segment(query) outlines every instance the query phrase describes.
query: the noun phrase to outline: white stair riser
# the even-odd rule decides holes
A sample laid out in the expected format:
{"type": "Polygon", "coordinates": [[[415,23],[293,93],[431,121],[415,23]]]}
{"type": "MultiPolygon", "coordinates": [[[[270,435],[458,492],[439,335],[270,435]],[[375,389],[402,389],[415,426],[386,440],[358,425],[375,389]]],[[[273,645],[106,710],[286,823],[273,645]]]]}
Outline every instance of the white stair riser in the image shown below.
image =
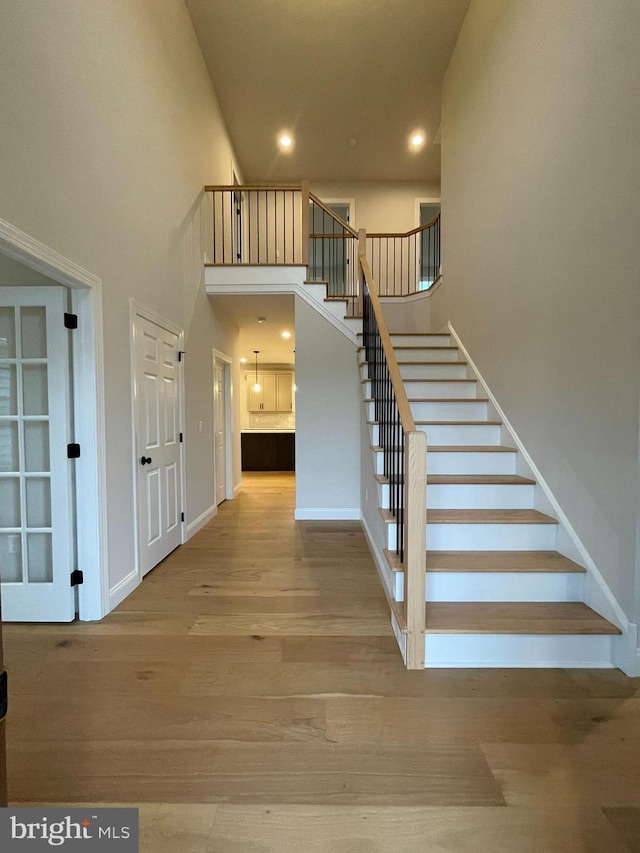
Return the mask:
{"type": "Polygon", "coordinates": [[[427,539],[428,547],[433,550],[555,550],[557,525],[553,524],[439,524],[427,524],[427,539]]]}
{"type": "MultiPolygon", "coordinates": [[[[534,485],[462,484],[437,485],[433,484],[427,486],[427,506],[431,509],[529,509],[533,508],[534,493],[534,485]]],[[[383,508],[389,509],[389,484],[378,484],[379,505],[383,508]]]]}
{"type": "Polygon", "coordinates": [[[584,575],[576,573],[435,573],[427,573],[426,590],[426,601],[489,602],[531,602],[582,601],[584,592],[584,575]]]}
{"type": "Polygon", "coordinates": [[[427,460],[428,475],[433,474],[515,474],[516,453],[494,452],[444,452],[429,452],[427,460]]]}
{"type": "MultiPolygon", "coordinates": [[[[581,573],[501,572],[427,572],[426,578],[425,600],[436,602],[532,602],[582,601],[584,595],[585,575],[581,573]]],[[[404,601],[404,574],[398,571],[395,587],[396,600],[404,601]]]]}
{"type": "MultiPolygon", "coordinates": [[[[474,399],[477,394],[477,385],[476,381],[454,382],[427,380],[405,382],[405,390],[409,398],[445,398],[474,399]]],[[[368,380],[362,385],[365,398],[373,398],[372,382],[368,380]]]]}
{"type": "Polygon", "coordinates": [[[394,350],[397,361],[425,361],[454,362],[459,360],[460,354],[458,349],[444,348],[422,349],[416,349],[401,347],[395,347],[394,350]]]}
{"type": "Polygon", "coordinates": [[[455,446],[476,445],[491,446],[489,445],[500,445],[501,435],[500,425],[492,424],[472,424],[466,425],[462,424],[450,425],[431,424],[427,425],[417,424],[415,428],[427,434],[427,441],[429,445],[455,446]]]}
{"type": "MultiPolygon", "coordinates": [[[[552,524],[452,524],[428,523],[426,532],[428,549],[436,550],[555,550],[556,542],[556,525],[552,524]]],[[[396,524],[387,524],[387,548],[392,551],[396,546],[396,524]]]]}
{"type": "Polygon", "coordinates": [[[403,335],[391,334],[390,336],[394,347],[411,346],[427,347],[434,346],[451,346],[452,342],[449,334],[419,334],[403,335]]]}
{"type": "Polygon", "coordinates": [[[531,668],[545,667],[578,668],[612,668],[612,637],[604,635],[533,635],[471,634],[425,634],[425,667],[508,667],[531,668]]]}
{"type": "Polygon", "coordinates": [[[420,380],[421,381],[405,381],[405,390],[409,398],[445,398],[474,399],[477,395],[477,383],[473,381],[456,382],[420,380]]]}
{"type": "Polygon", "coordinates": [[[467,420],[474,421],[485,420],[488,416],[488,403],[473,400],[465,401],[430,402],[410,402],[410,407],[415,420],[426,420],[463,421],[467,420]]]}
{"type": "MultiPolygon", "coordinates": [[[[515,473],[516,454],[500,452],[429,452],[427,459],[427,465],[428,475],[467,474],[507,475],[515,473]]],[[[382,451],[374,451],[374,474],[384,474],[384,459],[382,451]]]]}
{"type": "Polygon", "coordinates": [[[403,379],[463,379],[468,377],[468,370],[467,365],[463,363],[447,362],[442,362],[438,364],[399,364],[400,373],[403,379]]]}
{"type": "MultiPolygon", "coordinates": [[[[488,418],[487,403],[472,401],[432,402],[411,402],[410,407],[415,420],[472,421],[482,421],[488,418]]],[[[367,401],[367,420],[376,420],[375,402],[367,401]]]]}
{"type": "Polygon", "coordinates": [[[534,485],[468,484],[449,484],[439,485],[433,484],[427,486],[427,506],[434,509],[533,509],[534,493],[534,485]]]}

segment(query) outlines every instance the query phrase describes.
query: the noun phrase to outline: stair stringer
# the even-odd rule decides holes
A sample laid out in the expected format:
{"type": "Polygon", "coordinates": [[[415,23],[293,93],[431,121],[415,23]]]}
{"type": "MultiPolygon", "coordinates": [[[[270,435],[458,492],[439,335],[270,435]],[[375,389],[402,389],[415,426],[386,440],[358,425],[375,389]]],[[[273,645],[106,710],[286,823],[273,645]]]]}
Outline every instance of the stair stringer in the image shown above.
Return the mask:
{"type": "Polygon", "coordinates": [[[289,294],[300,297],[349,340],[354,346],[358,344],[357,334],[362,331],[362,319],[344,317],[345,304],[341,301],[326,301],[326,287],[325,283],[313,284],[305,283],[307,276],[307,266],[252,266],[239,264],[230,266],[205,266],[205,292],[209,295],[250,295],[289,294]]]}
{"type": "MultiPolygon", "coordinates": [[[[640,675],[640,649],[638,645],[638,626],[629,620],[551,489],[491,390],[488,384],[462,342],[452,323],[448,321],[447,330],[459,348],[468,364],[469,375],[476,379],[502,423],[504,439],[512,442],[518,450],[517,472],[521,474],[530,474],[536,481],[536,497],[535,508],[540,511],[555,516],[559,522],[556,535],[556,550],[570,559],[583,565],[586,569],[584,589],[584,603],[621,629],[622,635],[606,638],[611,647],[611,664],[621,669],[629,676],[640,675]]],[[[593,663],[584,665],[598,666],[593,663]]]]}

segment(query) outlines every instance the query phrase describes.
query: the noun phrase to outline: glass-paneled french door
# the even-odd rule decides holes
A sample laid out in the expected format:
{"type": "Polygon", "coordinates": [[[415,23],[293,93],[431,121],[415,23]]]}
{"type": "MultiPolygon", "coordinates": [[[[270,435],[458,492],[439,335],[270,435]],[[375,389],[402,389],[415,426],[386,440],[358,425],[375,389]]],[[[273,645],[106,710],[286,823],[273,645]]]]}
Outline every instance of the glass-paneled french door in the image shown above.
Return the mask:
{"type": "Polygon", "coordinates": [[[61,286],[45,287],[0,287],[0,579],[2,583],[2,608],[4,621],[72,621],[75,616],[75,598],[70,579],[75,559],[74,532],[73,461],[67,458],[67,445],[71,443],[69,333],[64,324],[66,292],[61,286]]]}

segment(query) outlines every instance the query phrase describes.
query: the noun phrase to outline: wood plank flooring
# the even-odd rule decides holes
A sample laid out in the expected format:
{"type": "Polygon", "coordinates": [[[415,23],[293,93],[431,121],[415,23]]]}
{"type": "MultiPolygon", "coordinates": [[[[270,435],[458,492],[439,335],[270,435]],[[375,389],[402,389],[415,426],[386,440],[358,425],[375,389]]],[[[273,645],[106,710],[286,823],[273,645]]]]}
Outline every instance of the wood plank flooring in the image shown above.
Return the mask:
{"type": "Polygon", "coordinates": [[[294,480],[289,475],[250,475],[239,498],[222,505],[216,518],[187,544],[168,557],[118,609],[100,624],[5,626],[5,654],[11,682],[11,707],[7,722],[10,800],[15,804],[131,804],[141,806],[142,853],[299,853],[353,853],[491,851],[622,853],[637,850],[640,833],[640,683],[614,671],[513,670],[404,670],[390,626],[388,607],[359,525],[352,522],[293,522],[294,480]]]}

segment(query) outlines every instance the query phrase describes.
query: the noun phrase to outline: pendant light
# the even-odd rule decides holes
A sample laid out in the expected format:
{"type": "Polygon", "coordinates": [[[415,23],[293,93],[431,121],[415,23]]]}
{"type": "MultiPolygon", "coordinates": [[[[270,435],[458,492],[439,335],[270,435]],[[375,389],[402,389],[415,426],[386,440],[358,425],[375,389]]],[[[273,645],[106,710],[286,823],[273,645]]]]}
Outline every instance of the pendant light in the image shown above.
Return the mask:
{"type": "Polygon", "coordinates": [[[253,391],[257,393],[261,390],[261,387],[258,380],[258,355],[260,351],[254,349],[255,359],[255,383],[253,387],[253,391]]]}

